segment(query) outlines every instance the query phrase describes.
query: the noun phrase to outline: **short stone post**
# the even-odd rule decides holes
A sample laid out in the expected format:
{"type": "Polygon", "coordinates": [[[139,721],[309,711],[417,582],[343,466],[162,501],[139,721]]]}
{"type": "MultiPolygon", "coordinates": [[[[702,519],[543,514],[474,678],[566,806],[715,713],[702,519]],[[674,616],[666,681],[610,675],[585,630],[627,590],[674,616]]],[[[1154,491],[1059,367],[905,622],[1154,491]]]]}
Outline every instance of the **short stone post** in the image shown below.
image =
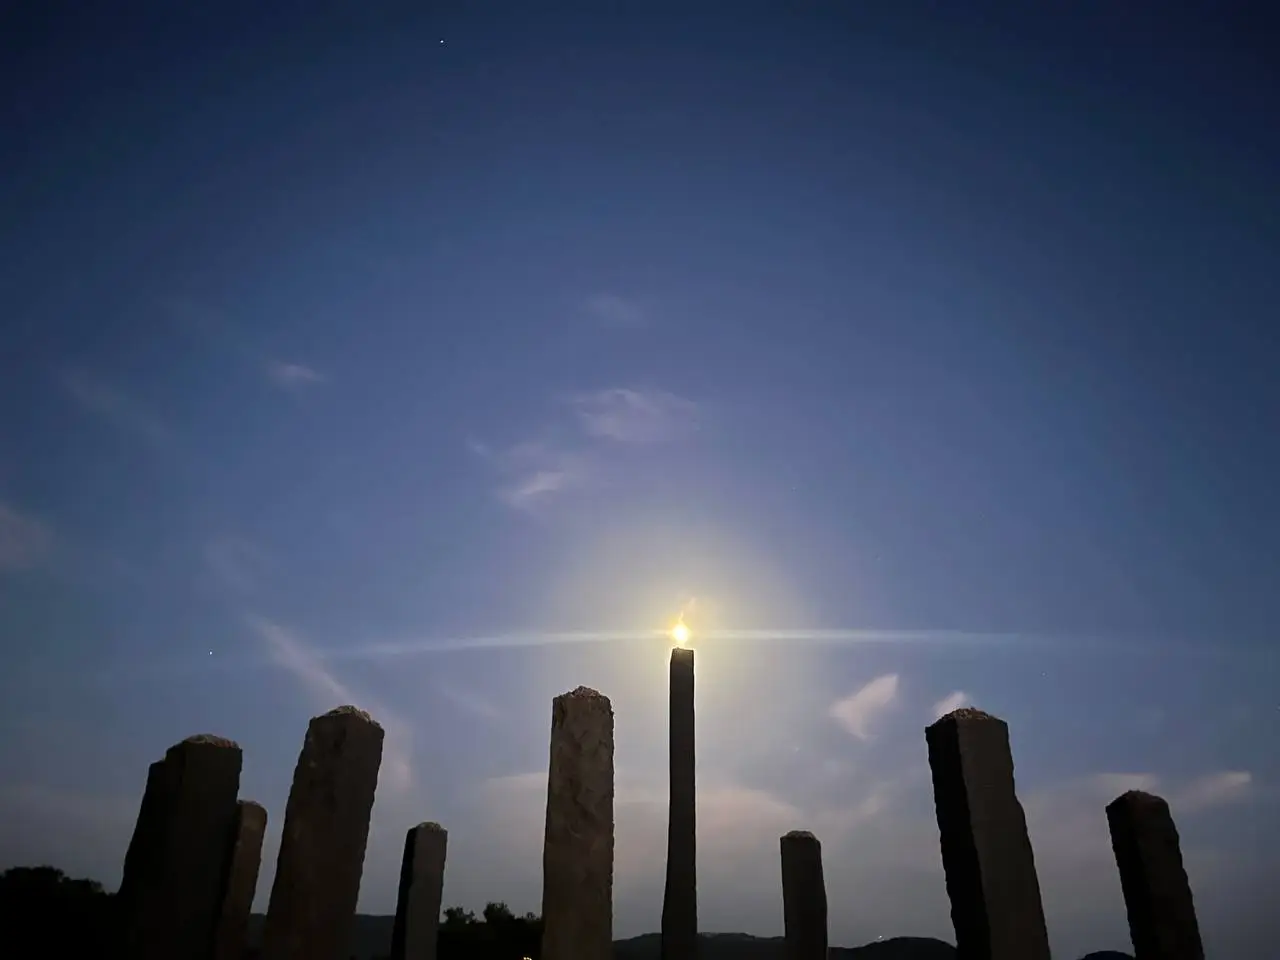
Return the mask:
{"type": "Polygon", "coordinates": [[[260,868],[262,847],[268,818],[266,809],[255,801],[238,801],[236,817],[229,842],[221,908],[215,934],[213,960],[243,960],[246,948],[247,928],[260,868]]]}
{"type": "Polygon", "coordinates": [[[124,951],[131,960],[170,960],[174,957],[205,957],[211,954],[223,898],[228,839],[234,826],[243,752],[235,742],[211,735],[196,735],[169,748],[163,760],[151,766],[138,820],[126,857],[122,891],[124,951]]]}
{"type": "Polygon", "coordinates": [[[1003,720],[971,708],[962,708],[944,716],[925,729],[946,883],[959,956],[971,960],[1049,960],[1050,954],[1041,896],[1024,812],[1016,796],[1008,728],[1003,720]]]}
{"type": "Polygon", "coordinates": [[[403,854],[390,960],[436,960],[437,946],[447,848],[447,831],[437,823],[427,822],[411,828],[407,834],[403,854]]]}
{"type": "Polygon", "coordinates": [[[1204,953],[1190,885],[1182,860],[1178,833],[1167,802],[1160,797],[1138,791],[1130,791],[1115,799],[1106,809],[1113,849],[1119,871],[1136,960],[1204,960],[1204,953]]]}
{"type": "Polygon", "coordinates": [[[367,713],[346,705],[311,720],[298,762],[286,808],[281,844],[263,935],[262,960],[345,960],[353,927],[385,732],[367,713]]]}
{"type": "Polygon", "coordinates": [[[614,721],[610,699],[591,689],[581,687],[555,698],[553,702],[543,866],[543,919],[542,960],[612,960],[612,897],[614,842],[614,721]]]}
{"type": "Polygon", "coordinates": [[[828,960],[827,903],[820,842],[812,833],[805,831],[791,831],[780,838],[784,918],[784,931],[787,960],[828,960]]]}

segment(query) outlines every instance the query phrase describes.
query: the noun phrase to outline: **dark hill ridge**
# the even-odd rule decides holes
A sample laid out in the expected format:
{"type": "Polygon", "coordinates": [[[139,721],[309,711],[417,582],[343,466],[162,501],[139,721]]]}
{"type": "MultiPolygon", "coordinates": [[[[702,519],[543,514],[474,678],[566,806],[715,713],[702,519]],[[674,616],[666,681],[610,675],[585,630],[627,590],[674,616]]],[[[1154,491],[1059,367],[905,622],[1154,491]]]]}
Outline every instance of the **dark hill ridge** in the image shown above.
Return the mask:
{"type": "MultiPolygon", "coordinates": [[[[930,938],[899,937],[850,948],[832,947],[829,960],[956,960],[955,947],[942,941],[930,938]]],[[[700,960],[782,960],[786,956],[782,937],[765,938],[733,933],[701,934],[700,960]]],[[[358,960],[372,960],[389,954],[394,917],[390,915],[370,915],[358,914],[348,955],[358,960]]],[[[660,954],[659,934],[653,933],[614,942],[614,960],[657,960],[660,954]]],[[[258,913],[250,917],[249,936],[251,947],[259,947],[264,917],[258,913]]]]}
{"type": "MultiPolygon", "coordinates": [[[[956,960],[956,950],[951,944],[933,938],[897,937],[856,947],[831,947],[829,954],[830,960],[956,960]]],[[[701,934],[700,960],[782,960],[786,956],[782,937],[765,938],[733,933],[701,934]]],[[[389,955],[393,916],[358,914],[349,953],[356,960],[371,960],[389,955]]],[[[652,933],[614,942],[614,960],[657,960],[660,954],[659,934],[652,933]]],[[[1089,954],[1081,960],[1134,960],[1130,954],[1113,951],[1101,951],[1089,954]]],[[[253,948],[260,944],[263,916],[255,913],[250,919],[249,939],[253,948]]]]}

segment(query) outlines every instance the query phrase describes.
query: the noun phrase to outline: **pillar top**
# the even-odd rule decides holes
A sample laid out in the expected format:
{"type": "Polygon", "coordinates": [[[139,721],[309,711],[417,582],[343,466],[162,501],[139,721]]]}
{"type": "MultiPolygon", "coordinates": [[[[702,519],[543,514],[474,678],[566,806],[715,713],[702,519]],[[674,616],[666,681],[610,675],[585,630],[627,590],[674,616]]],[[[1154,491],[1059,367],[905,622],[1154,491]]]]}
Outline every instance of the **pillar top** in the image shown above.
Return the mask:
{"type": "Polygon", "coordinates": [[[432,821],[428,821],[417,824],[415,830],[437,833],[447,833],[445,829],[440,823],[432,821]]]}
{"type": "Polygon", "coordinates": [[[334,718],[352,716],[378,727],[381,729],[380,725],[374,720],[369,713],[353,705],[343,705],[335,708],[320,716],[312,719],[334,718]]]}
{"type": "Polygon", "coordinates": [[[205,734],[197,734],[184,738],[180,743],[175,745],[175,747],[186,745],[207,745],[225,748],[232,748],[239,749],[239,745],[235,741],[212,734],[203,733],[205,734]]]}
{"type": "Polygon", "coordinates": [[[930,729],[939,727],[945,724],[951,723],[992,721],[1000,723],[1004,723],[1000,718],[972,707],[961,707],[944,715],[930,725],[930,729]]]}
{"type": "Polygon", "coordinates": [[[816,836],[811,832],[806,830],[792,830],[784,835],[782,839],[792,839],[817,840],[816,836]]]}

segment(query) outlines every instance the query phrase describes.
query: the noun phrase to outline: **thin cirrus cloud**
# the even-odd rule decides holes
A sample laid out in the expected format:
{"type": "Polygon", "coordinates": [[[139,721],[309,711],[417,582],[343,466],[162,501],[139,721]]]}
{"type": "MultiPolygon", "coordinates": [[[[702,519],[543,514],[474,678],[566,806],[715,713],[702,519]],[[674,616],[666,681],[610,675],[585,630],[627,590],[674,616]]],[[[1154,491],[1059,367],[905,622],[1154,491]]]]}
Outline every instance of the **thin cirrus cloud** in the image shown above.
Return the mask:
{"type": "Polygon", "coordinates": [[[950,693],[932,705],[930,712],[934,719],[938,719],[962,707],[973,706],[973,698],[965,692],[957,690],[950,693]]]}
{"type": "Polygon", "coordinates": [[[896,701],[900,679],[897,674],[886,674],[872,680],[857,690],[833,704],[829,710],[829,716],[834,720],[848,733],[857,739],[866,740],[870,738],[872,722],[896,701]]]}
{"type": "Polygon", "coordinates": [[[607,471],[611,456],[621,447],[642,447],[674,442],[696,429],[697,405],[691,400],[661,389],[613,388],[569,395],[561,408],[562,418],[536,439],[527,440],[502,449],[473,439],[468,443],[472,453],[489,464],[499,477],[497,497],[510,508],[527,511],[539,509],[569,491],[585,488],[607,471]]]}
{"type": "Polygon", "coordinates": [[[611,388],[575,396],[569,401],[581,428],[588,436],[596,439],[631,444],[648,444],[668,442],[686,434],[696,428],[697,405],[692,401],[667,391],[648,389],[611,388]]]}
{"type": "Polygon", "coordinates": [[[323,661],[297,633],[281,624],[256,614],[248,614],[246,618],[248,625],[265,647],[272,661],[291,675],[326,709],[342,705],[352,705],[366,710],[386,731],[383,753],[383,770],[385,781],[393,790],[402,791],[412,786],[414,781],[407,725],[381,704],[358,696],[327,667],[323,661]]]}
{"type": "Polygon", "coordinates": [[[647,316],[644,310],[634,301],[614,294],[600,293],[587,298],[584,307],[586,313],[600,325],[616,329],[637,328],[647,325],[647,316]]]}
{"type": "Polygon", "coordinates": [[[0,571],[13,571],[30,569],[37,566],[47,558],[52,550],[54,538],[48,526],[35,518],[0,502],[0,571]]]}
{"type": "Polygon", "coordinates": [[[278,361],[269,361],[265,368],[268,379],[276,386],[286,390],[296,391],[325,382],[326,377],[312,367],[303,364],[278,361]]]}
{"type": "Polygon", "coordinates": [[[57,382],[64,392],[80,409],[123,433],[130,434],[155,447],[167,446],[173,439],[174,433],[164,421],[142,404],[121,389],[81,370],[68,369],[58,373],[57,382]]]}

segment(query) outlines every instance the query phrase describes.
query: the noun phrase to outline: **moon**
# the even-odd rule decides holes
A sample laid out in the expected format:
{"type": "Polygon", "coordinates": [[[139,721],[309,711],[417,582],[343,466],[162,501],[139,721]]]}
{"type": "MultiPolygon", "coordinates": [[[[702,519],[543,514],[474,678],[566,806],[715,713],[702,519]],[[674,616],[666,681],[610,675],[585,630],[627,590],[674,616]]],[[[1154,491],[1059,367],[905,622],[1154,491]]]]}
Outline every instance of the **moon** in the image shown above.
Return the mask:
{"type": "Polygon", "coordinates": [[[677,646],[683,646],[687,644],[690,638],[690,629],[682,622],[678,622],[670,629],[671,637],[677,646]]]}

